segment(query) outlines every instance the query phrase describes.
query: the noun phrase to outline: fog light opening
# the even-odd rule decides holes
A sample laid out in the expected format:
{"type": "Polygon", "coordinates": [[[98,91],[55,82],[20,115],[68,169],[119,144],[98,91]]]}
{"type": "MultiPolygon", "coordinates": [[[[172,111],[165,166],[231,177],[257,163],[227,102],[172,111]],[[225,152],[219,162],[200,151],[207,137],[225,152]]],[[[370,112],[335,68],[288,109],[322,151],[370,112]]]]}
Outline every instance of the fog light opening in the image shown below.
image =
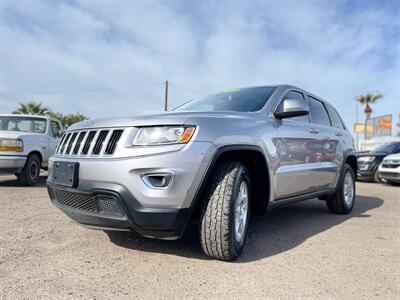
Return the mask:
{"type": "Polygon", "coordinates": [[[142,179],[147,186],[154,189],[167,189],[171,186],[173,178],[173,174],[169,173],[158,173],[156,174],[148,174],[142,175],[142,179]]]}

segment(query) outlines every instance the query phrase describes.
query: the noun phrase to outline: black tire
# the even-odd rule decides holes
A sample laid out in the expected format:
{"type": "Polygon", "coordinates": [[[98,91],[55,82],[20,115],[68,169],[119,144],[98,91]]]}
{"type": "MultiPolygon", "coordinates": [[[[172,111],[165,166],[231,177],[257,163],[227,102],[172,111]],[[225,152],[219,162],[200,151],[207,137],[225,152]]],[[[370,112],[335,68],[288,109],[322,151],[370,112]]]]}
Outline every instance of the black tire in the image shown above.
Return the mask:
{"type": "Polygon", "coordinates": [[[379,172],[377,167],[374,173],[374,181],[377,183],[383,183],[382,179],[379,177],[379,172]]]}
{"type": "Polygon", "coordinates": [[[200,236],[201,246],[204,253],[209,256],[218,259],[228,261],[234,260],[241,252],[245,243],[248,227],[250,214],[251,192],[250,178],[249,173],[244,164],[237,162],[224,162],[217,167],[216,172],[211,180],[210,187],[204,200],[200,222],[200,236]],[[243,232],[238,243],[235,233],[235,212],[239,191],[243,181],[247,186],[247,212],[242,215],[247,217],[244,222],[243,232]]]}
{"type": "Polygon", "coordinates": [[[17,175],[18,181],[20,185],[25,186],[32,186],[36,184],[39,180],[40,176],[40,168],[41,164],[40,159],[36,154],[31,154],[33,155],[28,156],[26,163],[20,174],[17,175]]]}
{"type": "Polygon", "coordinates": [[[355,177],[353,169],[351,168],[349,164],[344,164],[340,178],[335,193],[330,196],[326,201],[328,208],[331,213],[340,214],[346,214],[350,213],[354,206],[355,202],[356,194],[355,181],[355,177]],[[351,201],[346,202],[344,192],[346,176],[350,176],[352,180],[353,191],[353,195],[351,201]]]}

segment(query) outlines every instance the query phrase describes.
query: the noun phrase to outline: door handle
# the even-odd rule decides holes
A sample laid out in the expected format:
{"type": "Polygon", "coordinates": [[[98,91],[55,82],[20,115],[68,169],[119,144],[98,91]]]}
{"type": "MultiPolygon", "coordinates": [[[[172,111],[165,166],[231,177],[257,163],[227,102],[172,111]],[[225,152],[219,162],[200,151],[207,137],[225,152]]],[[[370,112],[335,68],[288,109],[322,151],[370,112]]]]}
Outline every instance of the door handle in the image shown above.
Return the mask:
{"type": "Polygon", "coordinates": [[[315,129],[311,129],[308,131],[312,134],[318,134],[319,132],[319,130],[315,129]]]}
{"type": "Polygon", "coordinates": [[[335,134],[336,136],[341,137],[343,134],[339,132],[336,132],[335,134]]]}

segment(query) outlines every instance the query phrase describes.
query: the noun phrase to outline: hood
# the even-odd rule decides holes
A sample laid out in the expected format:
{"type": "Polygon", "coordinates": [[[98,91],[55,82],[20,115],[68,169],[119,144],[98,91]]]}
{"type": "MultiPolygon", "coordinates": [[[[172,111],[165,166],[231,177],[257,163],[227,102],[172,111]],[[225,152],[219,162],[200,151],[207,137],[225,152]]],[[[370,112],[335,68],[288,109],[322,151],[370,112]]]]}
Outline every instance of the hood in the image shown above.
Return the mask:
{"type": "Polygon", "coordinates": [[[26,132],[16,131],[0,130],[0,138],[14,139],[21,138],[28,136],[29,136],[44,135],[42,134],[34,133],[30,133],[26,132]]]}
{"type": "Polygon", "coordinates": [[[356,156],[358,157],[373,156],[387,156],[388,154],[389,153],[381,152],[365,151],[361,151],[363,152],[357,152],[356,156]]]}
{"type": "Polygon", "coordinates": [[[151,126],[152,125],[177,125],[190,124],[190,120],[197,118],[237,118],[241,119],[245,118],[249,118],[250,114],[255,114],[248,112],[162,112],[158,113],[149,113],[136,116],[98,119],[93,119],[77,123],[70,126],[67,130],[75,130],[87,128],[119,127],[151,126]]]}

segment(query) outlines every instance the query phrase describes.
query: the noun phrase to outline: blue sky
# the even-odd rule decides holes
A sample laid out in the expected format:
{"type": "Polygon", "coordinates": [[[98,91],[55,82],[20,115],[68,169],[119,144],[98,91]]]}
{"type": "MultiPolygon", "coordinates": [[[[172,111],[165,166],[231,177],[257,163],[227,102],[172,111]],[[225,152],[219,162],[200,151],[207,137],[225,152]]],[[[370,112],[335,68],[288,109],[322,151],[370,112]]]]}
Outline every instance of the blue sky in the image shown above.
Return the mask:
{"type": "MultiPolygon", "coordinates": [[[[163,80],[171,81],[170,94],[171,107],[205,94],[235,87],[282,83],[294,84],[323,97],[336,106],[350,128],[355,121],[355,96],[370,91],[380,91],[385,97],[382,102],[373,106],[375,116],[390,113],[400,113],[400,1],[268,1],[246,2],[151,2],[20,1],[4,1],[0,2],[0,114],[14,110],[20,101],[40,101],[54,110],[66,112],[81,112],[91,117],[130,115],[163,109],[163,80]]],[[[363,111],[360,106],[360,121],[363,111]]]]}

